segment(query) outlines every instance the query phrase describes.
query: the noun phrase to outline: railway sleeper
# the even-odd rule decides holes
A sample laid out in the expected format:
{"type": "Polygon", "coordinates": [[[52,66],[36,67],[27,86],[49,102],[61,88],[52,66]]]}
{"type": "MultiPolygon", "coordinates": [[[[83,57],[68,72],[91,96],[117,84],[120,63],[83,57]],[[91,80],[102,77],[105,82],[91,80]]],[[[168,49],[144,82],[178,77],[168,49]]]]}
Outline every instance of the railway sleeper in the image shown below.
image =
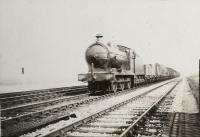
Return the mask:
{"type": "Polygon", "coordinates": [[[110,123],[109,124],[107,123],[108,124],[104,123],[93,123],[91,124],[90,124],[86,125],[88,124],[82,125],[82,127],[89,128],[93,127],[98,128],[126,128],[131,124],[118,124],[120,123],[116,124],[118,123],[112,123],[114,124],[110,123]]]}
{"type": "Polygon", "coordinates": [[[123,120],[119,121],[120,120],[116,121],[104,121],[96,120],[92,123],[87,123],[87,125],[97,125],[98,127],[98,124],[103,125],[116,125],[120,126],[119,125],[124,126],[131,125],[129,124],[133,123],[133,121],[129,121],[125,120],[121,121],[123,120]]]}
{"type": "Polygon", "coordinates": [[[90,134],[86,133],[75,132],[73,133],[69,133],[68,132],[67,137],[95,137],[93,136],[98,137],[111,137],[112,136],[113,137],[117,137],[119,135],[115,134],[112,134],[111,136],[111,134],[97,133],[90,134]]]}
{"type": "Polygon", "coordinates": [[[115,128],[109,128],[95,127],[81,127],[76,130],[77,132],[88,133],[97,133],[112,134],[118,134],[122,133],[124,129],[122,128],[123,129],[115,128]]]}

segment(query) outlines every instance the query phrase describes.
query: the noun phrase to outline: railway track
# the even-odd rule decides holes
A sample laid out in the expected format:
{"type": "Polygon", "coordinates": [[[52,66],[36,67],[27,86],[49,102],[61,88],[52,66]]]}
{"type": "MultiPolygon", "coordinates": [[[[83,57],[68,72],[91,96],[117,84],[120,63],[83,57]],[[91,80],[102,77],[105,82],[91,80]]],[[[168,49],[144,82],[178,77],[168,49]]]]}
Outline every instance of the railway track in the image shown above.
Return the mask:
{"type": "MultiPolygon", "coordinates": [[[[5,129],[10,129],[8,130],[3,130],[5,135],[7,133],[12,135],[21,134],[28,130],[32,129],[33,130],[36,128],[55,122],[59,120],[65,119],[69,119],[71,115],[73,118],[75,115],[69,112],[73,109],[77,107],[82,104],[92,103],[93,101],[97,101],[99,100],[108,98],[113,96],[116,95],[125,94],[122,92],[118,92],[116,93],[112,93],[101,96],[88,96],[89,94],[87,93],[85,94],[68,97],[66,97],[62,99],[58,99],[29,104],[24,105],[16,107],[14,107],[6,109],[2,109],[2,116],[2,121],[1,121],[4,128],[5,129]],[[12,132],[7,132],[7,131],[11,131],[12,132]],[[50,106],[52,107],[47,107],[50,106]],[[46,118],[45,120],[43,119],[46,118]]],[[[127,90],[127,92],[129,91],[131,90],[127,90]]]]}
{"type": "MultiPolygon", "coordinates": [[[[7,136],[24,134],[28,131],[32,131],[36,129],[61,120],[65,119],[69,119],[72,117],[76,117],[76,114],[71,112],[73,110],[84,104],[86,105],[92,103],[96,101],[102,100],[110,98],[114,96],[118,96],[123,94],[127,94],[132,91],[131,90],[127,90],[127,92],[120,92],[108,94],[101,96],[95,96],[80,95],[79,97],[73,97],[67,101],[70,101],[71,99],[71,103],[64,101],[62,105],[58,103],[59,105],[50,108],[44,109],[35,112],[31,112],[34,110],[32,108],[27,107],[27,111],[23,110],[23,106],[21,109],[17,109],[20,111],[9,111],[12,112],[17,112],[14,116],[11,112],[10,118],[9,116],[8,114],[6,119],[5,117],[3,121],[2,119],[3,135],[7,136]],[[83,96],[86,98],[84,99],[83,100],[83,96]]],[[[60,101],[62,100],[57,100],[60,101]]],[[[43,107],[44,108],[45,104],[43,107]]]]}
{"type": "Polygon", "coordinates": [[[47,100],[51,99],[56,98],[62,97],[68,95],[72,95],[87,91],[87,86],[76,86],[72,87],[67,87],[57,88],[49,89],[39,90],[27,91],[17,92],[1,94],[0,95],[1,108],[4,109],[17,106],[23,104],[40,101],[47,100]]]}
{"type": "Polygon", "coordinates": [[[118,98],[107,100],[107,104],[111,107],[106,106],[101,103],[105,108],[103,109],[97,107],[97,104],[93,104],[95,110],[91,109],[92,105],[83,105],[81,114],[81,108],[74,112],[77,116],[77,118],[68,120],[61,124],[65,125],[58,129],[55,129],[55,127],[58,127],[59,122],[49,127],[50,129],[47,134],[39,135],[34,135],[44,137],[50,136],[51,137],[57,136],[55,137],[70,136],[75,136],[77,135],[89,137],[89,136],[109,136],[113,135],[119,136],[119,134],[129,134],[129,130],[125,133],[123,133],[127,127],[128,130],[131,125],[131,129],[135,127],[141,119],[154,109],[158,103],[175,87],[174,82],[168,82],[155,87],[141,93],[136,94],[131,92],[132,96],[128,95],[119,96],[118,98]],[[157,91],[162,89],[161,88],[168,86],[168,90],[164,90],[165,94],[163,95],[151,96],[151,92],[157,91]],[[134,124],[135,119],[137,122],[134,124]],[[113,124],[112,122],[113,119],[113,124]],[[121,125],[120,123],[121,120],[121,125]]]}
{"type": "Polygon", "coordinates": [[[200,128],[199,123],[200,121],[199,114],[194,114],[178,113],[172,113],[171,116],[170,127],[168,136],[171,137],[199,137],[200,135],[200,128]]]}
{"type": "Polygon", "coordinates": [[[68,97],[64,97],[66,98],[52,100],[40,102],[41,103],[34,103],[17,107],[2,110],[2,119],[1,117],[2,127],[7,130],[3,130],[3,131],[6,135],[6,131],[12,131],[14,133],[12,134],[24,133],[22,132],[30,129],[34,129],[36,127],[40,127],[40,126],[48,124],[57,120],[65,119],[69,119],[69,118],[74,116],[74,115],[70,113],[70,108],[71,109],[82,103],[89,101],[87,100],[92,100],[96,97],[89,97],[89,92],[85,94],[68,97]]]}
{"type": "Polygon", "coordinates": [[[36,102],[32,103],[28,103],[23,105],[19,105],[15,107],[12,107],[4,109],[1,110],[1,115],[3,116],[3,120],[11,119],[9,118],[12,117],[18,116],[18,117],[29,113],[33,113],[39,111],[45,110],[46,107],[53,106],[54,104],[54,106],[59,104],[60,107],[61,105],[61,103],[66,104],[67,101],[68,105],[71,101],[73,103],[77,101],[78,99],[80,102],[80,99],[84,100],[84,98],[88,98],[89,93],[84,93],[86,94],[82,94],[73,96],[67,96],[60,98],[53,99],[45,101],[36,102]]]}
{"type": "Polygon", "coordinates": [[[174,91],[170,92],[167,96],[166,95],[163,99],[151,113],[151,115],[147,116],[141,125],[138,124],[137,129],[134,134],[136,136],[141,136],[145,137],[150,136],[167,136],[165,137],[169,136],[170,128],[171,115],[173,101],[175,97],[176,92],[177,91],[175,90],[180,88],[177,86],[172,90],[174,91]]]}

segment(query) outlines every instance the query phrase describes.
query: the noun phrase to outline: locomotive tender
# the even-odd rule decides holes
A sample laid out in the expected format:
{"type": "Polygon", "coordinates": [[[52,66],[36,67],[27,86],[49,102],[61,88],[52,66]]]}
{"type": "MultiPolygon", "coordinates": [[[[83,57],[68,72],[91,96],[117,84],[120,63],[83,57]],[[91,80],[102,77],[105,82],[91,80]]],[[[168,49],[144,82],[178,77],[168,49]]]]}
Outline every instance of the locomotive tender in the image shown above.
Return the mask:
{"type": "Polygon", "coordinates": [[[157,63],[153,64],[144,65],[139,55],[133,50],[127,47],[120,45],[103,44],[98,40],[104,36],[100,35],[97,35],[97,41],[88,47],[85,54],[86,61],[89,69],[88,73],[84,74],[78,74],[78,80],[84,82],[88,82],[88,87],[91,93],[93,93],[96,91],[111,91],[115,92],[119,89],[121,90],[131,88],[138,84],[146,82],[152,82],[158,80],[170,78],[177,76],[178,74],[176,71],[170,68],[170,73],[167,68],[157,63]]]}

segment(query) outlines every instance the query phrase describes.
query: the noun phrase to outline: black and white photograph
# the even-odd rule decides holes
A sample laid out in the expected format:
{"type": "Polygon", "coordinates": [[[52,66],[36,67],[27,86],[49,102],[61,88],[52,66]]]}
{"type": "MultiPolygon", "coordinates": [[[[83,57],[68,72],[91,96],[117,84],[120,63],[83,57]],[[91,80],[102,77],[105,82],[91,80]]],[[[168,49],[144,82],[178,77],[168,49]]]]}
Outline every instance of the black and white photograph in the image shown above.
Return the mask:
{"type": "Polygon", "coordinates": [[[200,0],[195,0],[0,0],[0,137],[200,137],[200,88],[200,0]]]}

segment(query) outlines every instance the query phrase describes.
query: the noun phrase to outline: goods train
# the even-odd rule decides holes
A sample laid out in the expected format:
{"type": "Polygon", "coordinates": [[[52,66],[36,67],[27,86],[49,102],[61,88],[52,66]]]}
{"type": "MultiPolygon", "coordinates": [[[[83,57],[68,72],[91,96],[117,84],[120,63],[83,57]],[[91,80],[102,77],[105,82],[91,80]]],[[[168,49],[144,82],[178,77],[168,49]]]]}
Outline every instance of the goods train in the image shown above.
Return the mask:
{"type": "Polygon", "coordinates": [[[140,84],[164,80],[172,78],[179,76],[179,73],[175,70],[171,68],[166,67],[158,63],[152,64],[143,64],[140,56],[133,50],[127,47],[121,45],[117,45],[105,44],[101,43],[99,39],[103,37],[102,35],[97,35],[97,41],[88,47],[85,54],[86,61],[89,69],[87,74],[78,74],[78,80],[84,82],[88,82],[88,87],[91,93],[98,91],[111,92],[109,91],[116,92],[117,90],[121,90],[131,88],[140,84]]]}

